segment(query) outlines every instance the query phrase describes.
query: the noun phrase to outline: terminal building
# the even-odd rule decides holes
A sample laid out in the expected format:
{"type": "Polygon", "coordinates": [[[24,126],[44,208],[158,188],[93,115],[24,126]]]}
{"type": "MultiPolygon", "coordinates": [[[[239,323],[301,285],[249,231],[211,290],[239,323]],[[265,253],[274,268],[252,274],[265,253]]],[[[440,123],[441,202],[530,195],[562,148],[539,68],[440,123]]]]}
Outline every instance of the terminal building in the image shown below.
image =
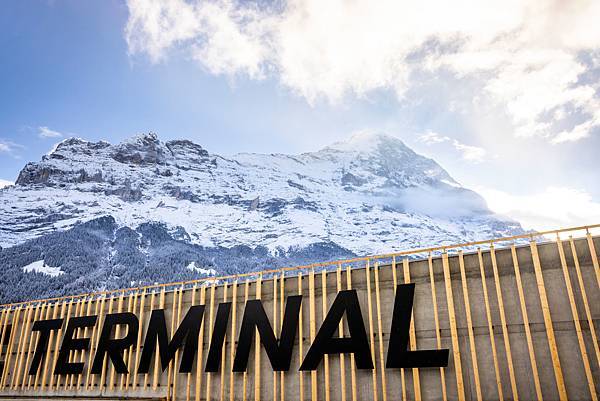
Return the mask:
{"type": "Polygon", "coordinates": [[[411,400],[597,400],[600,389],[600,271],[599,260],[600,238],[593,235],[596,225],[450,246],[436,246],[405,252],[198,280],[4,305],[0,307],[0,400],[300,400],[304,401],[411,400]]]}

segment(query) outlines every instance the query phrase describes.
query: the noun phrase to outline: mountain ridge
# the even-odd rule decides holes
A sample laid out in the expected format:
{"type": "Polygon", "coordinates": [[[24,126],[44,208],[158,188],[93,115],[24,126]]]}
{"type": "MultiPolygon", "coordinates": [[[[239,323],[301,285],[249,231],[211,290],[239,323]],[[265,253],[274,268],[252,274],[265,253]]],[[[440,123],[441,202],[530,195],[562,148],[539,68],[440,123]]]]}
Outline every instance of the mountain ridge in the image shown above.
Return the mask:
{"type": "MultiPolygon", "coordinates": [[[[65,139],[40,161],[27,163],[21,171],[14,185],[0,191],[0,256],[25,283],[34,278],[68,283],[82,279],[82,275],[103,274],[96,284],[100,286],[128,285],[126,280],[148,282],[169,271],[169,277],[193,277],[195,273],[185,268],[192,263],[220,272],[240,269],[225,265],[235,264],[242,269],[260,269],[262,264],[278,265],[398,251],[433,244],[439,245],[505,236],[523,232],[519,224],[493,215],[479,195],[461,186],[434,160],[419,155],[393,135],[362,133],[319,150],[296,155],[245,153],[226,156],[210,153],[200,145],[185,139],[162,142],[155,133],[136,135],[115,145],[104,141],[91,142],[78,138],[65,139]],[[65,261],[66,247],[89,248],[69,233],[82,232],[104,252],[89,249],[77,257],[94,265],[88,271],[65,261]],[[39,272],[18,272],[21,267],[32,264],[36,266],[53,266],[65,272],[56,277],[42,277],[39,272]],[[49,260],[40,261],[48,252],[39,247],[40,242],[57,251],[49,260]],[[107,229],[100,237],[94,234],[94,221],[107,229]],[[127,249],[128,258],[118,259],[118,248],[127,249]],[[162,273],[149,273],[159,265],[162,273]],[[24,250],[35,256],[23,257],[24,250]],[[158,243],[147,238],[163,238],[158,243]]],[[[0,275],[0,291],[4,281],[0,275]]]]}

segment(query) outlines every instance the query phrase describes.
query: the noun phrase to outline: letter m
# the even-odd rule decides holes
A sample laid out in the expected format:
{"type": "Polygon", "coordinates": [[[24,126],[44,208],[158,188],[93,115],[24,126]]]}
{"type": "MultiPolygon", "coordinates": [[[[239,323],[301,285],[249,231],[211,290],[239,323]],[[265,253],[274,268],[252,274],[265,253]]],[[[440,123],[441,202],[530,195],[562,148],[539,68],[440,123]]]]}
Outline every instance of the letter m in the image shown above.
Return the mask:
{"type": "Polygon", "coordinates": [[[184,347],[179,370],[180,373],[187,373],[191,372],[198,345],[198,338],[204,312],[204,305],[197,305],[190,308],[169,343],[164,310],[153,310],[150,318],[139,366],[138,373],[148,373],[152,357],[155,351],[158,342],[159,354],[155,357],[160,357],[161,364],[163,372],[168,367],[169,363],[174,357],[177,350],[183,346],[184,347]]]}

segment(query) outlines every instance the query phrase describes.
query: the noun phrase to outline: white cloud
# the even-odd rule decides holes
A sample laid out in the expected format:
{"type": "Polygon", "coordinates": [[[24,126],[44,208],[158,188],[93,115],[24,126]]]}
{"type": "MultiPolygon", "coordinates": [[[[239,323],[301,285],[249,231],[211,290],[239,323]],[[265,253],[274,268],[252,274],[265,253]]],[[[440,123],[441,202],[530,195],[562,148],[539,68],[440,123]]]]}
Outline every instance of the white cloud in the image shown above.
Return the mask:
{"type": "Polygon", "coordinates": [[[268,5],[264,2],[156,0],[128,0],[130,14],[125,32],[130,54],[145,53],[154,61],[164,60],[172,49],[181,50],[196,60],[210,73],[234,76],[241,74],[255,79],[274,75],[284,85],[312,102],[320,98],[338,101],[348,94],[363,96],[374,90],[391,88],[401,100],[417,83],[418,72],[427,71],[441,78],[444,71],[473,83],[473,103],[482,99],[500,107],[512,123],[517,136],[540,136],[557,143],[582,139],[600,127],[600,105],[597,80],[580,80],[581,76],[594,67],[581,61],[581,54],[591,54],[600,48],[600,26],[597,22],[600,6],[599,1],[515,0],[460,0],[449,2],[434,0],[416,0],[399,2],[395,0],[366,0],[344,1],[292,0],[268,5]],[[569,124],[572,112],[584,116],[583,121],[569,124]]]}
{"type": "Polygon", "coordinates": [[[8,180],[0,179],[0,189],[11,185],[14,185],[14,182],[8,180]]]}
{"type": "Polygon", "coordinates": [[[269,17],[266,11],[249,6],[241,6],[231,1],[199,2],[188,2],[181,0],[129,0],[128,4],[130,11],[130,16],[125,29],[125,36],[131,53],[146,52],[153,61],[161,61],[165,56],[165,51],[174,46],[184,45],[192,57],[212,73],[219,74],[234,75],[241,71],[255,78],[262,76],[263,63],[268,57],[268,35],[273,33],[269,23],[269,17]]]}
{"type": "Polygon", "coordinates": [[[17,151],[23,149],[24,147],[11,141],[0,139],[0,153],[5,153],[14,156],[17,151]]]}
{"type": "Polygon", "coordinates": [[[447,136],[442,136],[434,132],[431,132],[431,131],[426,133],[419,136],[419,140],[427,145],[439,144],[440,143],[446,142],[452,140],[447,136]]]}
{"type": "Polygon", "coordinates": [[[551,141],[554,144],[558,144],[566,142],[573,142],[588,137],[593,128],[600,125],[600,115],[594,116],[594,117],[594,118],[584,122],[575,126],[570,130],[565,130],[558,133],[551,141]]]}
{"type": "Polygon", "coordinates": [[[456,150],[460,152],[464,160],[479,163],[483,162],[487,153],[486,150],[480,147],[468,145],[462,143],[456,140],[453,140],[453,145],[456,150]]]}
{"type": "Polygon", "coordinates": [[[595,201],[589,193],[581,190],[565,187],[548,187],[542,192],[523,195],[516,195],[493,189],[481,187],[474,189],[484,197],[490,209],[495,212],[512,218],[520,222],[525,229],[548,230],[564,227],[587,225],[600,223],[600,203],[595,201]]]}
{"type": "Polygon", "coordinates": [[[487,151],[483,148],[465,144],[455,139],[453,139],[447,136],[443,136],[434,132],[427,132],[427,133],[420,135],[418,139],[422,142],[429,146],[436,145],[448,142],[453,146],[455,150],[459,152],[462,159],[469,162],[480,163],[484,161],[487,154],[487,151]]]}
{"type": "Polygon", "coordinates": [[[41,138],[58,138],[63,137],[63,134],[57,131],[51,129],[46,126],[42,126],[38,127],[38,136],[41,138]]]}

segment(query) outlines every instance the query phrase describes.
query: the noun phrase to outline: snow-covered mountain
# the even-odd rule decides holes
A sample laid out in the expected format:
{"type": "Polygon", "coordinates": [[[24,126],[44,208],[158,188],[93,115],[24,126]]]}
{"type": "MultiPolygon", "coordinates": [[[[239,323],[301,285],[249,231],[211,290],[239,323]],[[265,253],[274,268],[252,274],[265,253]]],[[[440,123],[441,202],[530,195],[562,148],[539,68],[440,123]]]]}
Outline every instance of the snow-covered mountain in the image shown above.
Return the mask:
{"type": "MultiPolygon", "coordinates": [[[[434,244],[451,243],[513,234],[522,231],[518,223],[501,219],[490,212],[479,195],[463,187],[433,160],[418,155],[397,138],[381,134],[359,134],[315,152],[296,155],[272,154],[239,154],[229,157],[209,153],[199,145],[187,140],[160,141],[154,133],[136,136],[116,145],[73,138],[62,141],[39,162],[28,163],[21,171],[15,184],[0,191],[0,262],[21,273],[18,278],[27,282],[34,276],[50,285],[55,292],[67,291],[57,282],[70,283],[100,274],[93,282],[83,285],[86,289],[129,284],[123,277],[130,281],[162,280],[162,276],[147,272],[167,252],[175,276],[192,276],[213,267],[218,272],[264,267],[263,263],[278,264],[394,251],[434,244]],[[90,247],[79,239],[84,233],[100,243],[94,251],[101,254],[83,257],[94,266],[69,269],[63,257],[76,240],[80,248],[90,247]],[[39,270],[22,270],[33,263],[57,268],[63,273],[50,276],[39,270]],[[139,252],[136,260],[120,260],[126,246],[128,257],[139,252]],[[235,266],[218,265],[235,258],[235,266]],[[169,242],[169,252],[157,248],[169,242]],[[180,257],[182,247],[191,253],[180,257]],[[254,260],[254,264],[243,263],[244,258],[254,260]]],[[[4,268],[0,281],[0,288],[11,283],[4,268]]],[[[68,290],[80,290],[80,285],[68,290]]]]}

